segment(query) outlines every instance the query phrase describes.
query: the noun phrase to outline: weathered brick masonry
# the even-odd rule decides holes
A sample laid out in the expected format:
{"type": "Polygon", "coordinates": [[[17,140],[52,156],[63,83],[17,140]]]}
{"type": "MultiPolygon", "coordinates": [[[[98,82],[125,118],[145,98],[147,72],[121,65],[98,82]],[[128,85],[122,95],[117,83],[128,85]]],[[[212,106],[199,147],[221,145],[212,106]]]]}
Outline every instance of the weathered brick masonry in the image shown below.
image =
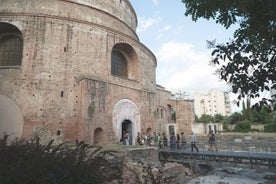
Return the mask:
{"type": "Polygon", "coordinates": [[[166,124],[170,113],[168,108],[170,92],[156,86],[156,73],[157,61],[152,52],[140,42],[136,34],[137,18],[135,13],[128,0],[105,0],[99,1],[89,0],[1,0],[0,15],[0,134],[7,133],[18,137],[31,138],[35,136],[40,136],[41,140],[46,142],[50,139],[54,139],[58,142],[67,141],[83,140],[90,144],[105,143],[110,143],[121,138],[124,130],[130,133],[133,143],[138,132],[149,131],[167,132],[166,124]],[[19,63],[14,64],[6,63],[11,61],[10,56],[5,55],[8,49],[10,53],[14,54],[15,50],[9,49],[17,47],[9,41],[2,41],[7,38],[12,39],[20,39],[23,45],[21,50],[22,54],[19,63]],[[112,73],[112,59],[113,53],[119,53],[123,56],[127,73],[122,76],[112,73]],[[165,110],[166,119],[159,118],[158,113],[160,108],[165,110]]]}

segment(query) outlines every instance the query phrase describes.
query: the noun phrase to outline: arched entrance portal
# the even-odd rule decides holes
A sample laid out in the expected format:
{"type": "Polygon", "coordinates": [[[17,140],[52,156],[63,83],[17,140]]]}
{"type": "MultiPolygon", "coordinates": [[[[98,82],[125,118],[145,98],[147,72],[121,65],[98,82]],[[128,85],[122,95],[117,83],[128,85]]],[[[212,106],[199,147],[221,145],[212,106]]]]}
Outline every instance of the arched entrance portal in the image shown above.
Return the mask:
{"type": "Polygon", "coordinates": [[[128,99],[120,99],[114,106],[112,117],[113,125],[113,129],[115,133],[116,139],[122,139],[124,130],[127,130],[130,136],[130,144],[135,145],[135,139],[137,135],[138,132],[141,132],[140,116],[140,112],[139,109],[136,104],[132,101],[128,99]]]}
{"type": "Polygon", "coordinates": [[[124,132],[127,132],[129,135],[129,145],[132,145],[133,132],[132,131],[132,122],[129,120],[124,120],[122,123],[122,129],[121,133],[122,131],[122,136],[121,138],[123,139],[124,132]]]}

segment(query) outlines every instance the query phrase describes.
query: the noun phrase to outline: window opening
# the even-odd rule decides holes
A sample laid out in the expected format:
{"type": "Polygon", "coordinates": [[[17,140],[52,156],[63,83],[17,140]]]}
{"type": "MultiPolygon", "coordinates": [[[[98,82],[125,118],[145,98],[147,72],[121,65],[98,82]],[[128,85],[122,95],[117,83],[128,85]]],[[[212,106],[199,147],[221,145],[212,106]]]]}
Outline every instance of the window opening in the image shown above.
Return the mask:
{"type": "Polygon", "coordinates": [[[22,39],[17,36],[11,35],[7,35],[9,36],[5,36],[0,39],[0,66],[16,66],[21,65],[22,52],[23,48],[23,44],[22,39]]]}
{"type": "Polygon", "coordinates": [[[120,52],[116,51],[112,51],[111,64],[111,74],[114,75],[127,78],[127,62],[125,57],[120,52]]]}

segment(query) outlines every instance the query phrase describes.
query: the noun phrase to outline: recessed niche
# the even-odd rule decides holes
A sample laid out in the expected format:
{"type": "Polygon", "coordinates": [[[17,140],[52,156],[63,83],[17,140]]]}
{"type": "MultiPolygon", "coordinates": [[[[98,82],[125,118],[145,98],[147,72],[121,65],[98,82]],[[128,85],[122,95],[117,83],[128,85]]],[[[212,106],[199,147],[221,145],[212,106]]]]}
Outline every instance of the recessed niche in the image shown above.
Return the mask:
{"type": "Polygon", "coordinates": [[[57,130],[56,133],[57,136],[60,136],[61,134],[61,130],[57,130]]]}

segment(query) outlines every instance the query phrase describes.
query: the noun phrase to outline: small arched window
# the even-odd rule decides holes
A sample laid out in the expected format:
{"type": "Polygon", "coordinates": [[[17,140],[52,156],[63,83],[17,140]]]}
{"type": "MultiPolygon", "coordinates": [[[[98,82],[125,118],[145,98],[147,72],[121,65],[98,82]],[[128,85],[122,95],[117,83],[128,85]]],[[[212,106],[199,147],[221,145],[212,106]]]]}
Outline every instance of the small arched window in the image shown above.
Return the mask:
{"type": "Polygon", "coordinates": [[[128,77],[127,68],[127,61],[123,54],[117,51],[112,51],[111,62],[111,74],[117,76],[126,78],[128,77]]]}

